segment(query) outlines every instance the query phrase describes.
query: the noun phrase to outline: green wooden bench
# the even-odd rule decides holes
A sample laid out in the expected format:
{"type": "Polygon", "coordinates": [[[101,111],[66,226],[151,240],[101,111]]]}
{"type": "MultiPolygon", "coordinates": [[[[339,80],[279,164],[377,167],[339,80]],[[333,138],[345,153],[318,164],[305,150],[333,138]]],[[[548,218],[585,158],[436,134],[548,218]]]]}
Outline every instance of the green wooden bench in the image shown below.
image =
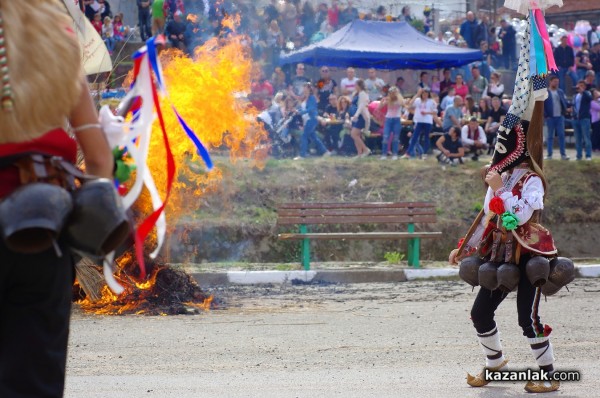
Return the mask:
{"type": "Polygon", "coordinates": [[[415,224],[432,224],[436,222],[436,211],[434,203],[420,202],[378,202],[374,203],[287,203],[279,205],[277,209],[278,218],[277,222],[278,226],[299,225],[299,233],[282,233],[277,236],[282,240],[301,240],[302,264],[306,270],[310,270],[310,239],[327,240],[395,240],[408,239],[408,245],[407,258],[409,266],[419,268],[420,244],[421,239],[439,238],[442,232],[415,231],[415,224]],[[317,233],[309,232],[309,226],[324,224],[363,224],[408,224],[406,232],[385,231],[381,232],[321,232],[317,233]]]}

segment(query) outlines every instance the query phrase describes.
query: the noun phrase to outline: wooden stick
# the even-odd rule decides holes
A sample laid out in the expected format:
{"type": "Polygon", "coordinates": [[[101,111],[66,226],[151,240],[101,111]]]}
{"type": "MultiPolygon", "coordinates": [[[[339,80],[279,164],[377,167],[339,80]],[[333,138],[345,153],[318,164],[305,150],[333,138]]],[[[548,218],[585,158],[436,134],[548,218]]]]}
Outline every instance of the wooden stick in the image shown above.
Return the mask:
{"type": "Polygon", "coordinates": [[[474,233],[484,215],[484,209],[482,208],[478,215],[472,224],[467,233],[458,250],[456,257],[458,259],[463,251],[465,246],[474,233]]]}

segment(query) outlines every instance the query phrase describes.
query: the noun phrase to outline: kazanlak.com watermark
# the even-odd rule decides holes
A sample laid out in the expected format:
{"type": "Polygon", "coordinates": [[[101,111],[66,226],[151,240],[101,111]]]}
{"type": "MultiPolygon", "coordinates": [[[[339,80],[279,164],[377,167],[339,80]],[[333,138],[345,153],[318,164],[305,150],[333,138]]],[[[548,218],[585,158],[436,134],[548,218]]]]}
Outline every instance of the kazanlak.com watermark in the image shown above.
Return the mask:
{"type": "Polygon", "coordinates": [[[541,369],[510,370],[502,371],[492,371],[488,369],[485,369],[484,379],[488,381],[558,381],[581,381],[581,373],[578,371],[555,371],[551,373],[541,369]]]}

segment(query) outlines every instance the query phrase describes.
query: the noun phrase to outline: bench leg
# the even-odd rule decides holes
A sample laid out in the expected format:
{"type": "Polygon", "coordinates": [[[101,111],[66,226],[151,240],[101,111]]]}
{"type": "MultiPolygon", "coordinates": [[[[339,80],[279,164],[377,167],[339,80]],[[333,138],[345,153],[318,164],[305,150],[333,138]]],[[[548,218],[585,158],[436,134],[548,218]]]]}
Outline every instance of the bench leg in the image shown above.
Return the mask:
{"type": "Polygon", "coordinates": [[[420,238],[409,239],[408,246],[408,265],[418,269],[420,266],[419,260],[420,256],[420,238]]]}
{"type": "MultiPolygon", "coordinates": [[[[305,270],[310,270],[310,240],[308,239],[303,239],[301,242],[301,248],[302,264],[305,270]]],[[[300,233],[305,234],[307,233],[307,229],[306,225],[300,225],[300,233]]]]}

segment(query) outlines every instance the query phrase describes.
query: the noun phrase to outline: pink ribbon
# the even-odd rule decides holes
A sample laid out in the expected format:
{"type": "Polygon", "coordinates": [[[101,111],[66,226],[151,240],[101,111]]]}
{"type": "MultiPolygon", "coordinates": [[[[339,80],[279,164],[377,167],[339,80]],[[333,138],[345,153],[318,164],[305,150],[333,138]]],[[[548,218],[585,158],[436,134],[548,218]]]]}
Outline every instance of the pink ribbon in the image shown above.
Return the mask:
{"type": "Polygon", "coordinates": [[[533,9],[533,15],[535,16],[537,27],[543,42],[546,55],[548,70],[553,71],[558,71],[555,61],[545,21],[544,17],[540,9],[533,9]]]}

